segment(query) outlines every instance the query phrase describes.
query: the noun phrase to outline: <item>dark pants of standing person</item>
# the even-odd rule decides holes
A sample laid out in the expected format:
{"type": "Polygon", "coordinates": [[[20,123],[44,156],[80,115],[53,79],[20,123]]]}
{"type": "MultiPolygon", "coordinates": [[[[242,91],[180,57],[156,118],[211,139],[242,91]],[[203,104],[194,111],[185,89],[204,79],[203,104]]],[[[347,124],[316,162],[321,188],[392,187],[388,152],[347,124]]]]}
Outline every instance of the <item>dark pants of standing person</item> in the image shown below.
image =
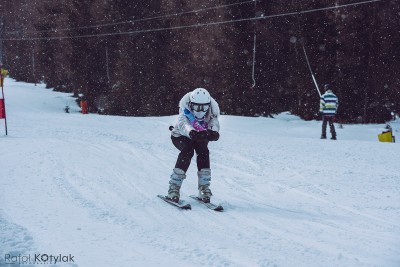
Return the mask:
{"type": "Polygon", "coordinates": [[[197,158],[197,167],[199,171],[205,168],[210,168],[210,161],[209,156],[208,141],[196,142],[187,137],[183,136],[177,137],[171,136],[172,142],[174,145],[180,152],[177,159],[175,167],[181,169],[186,172],[188,169],[195,150],[197,158]]]}
{"type": "Polygon", "coordinates": [[[322,118],[323,121],[322,126],[322,137],[326,137],[326,132],[327,124],[329,121],[330,131],[333,138],[336,138],[336,133],[334,125],[334,116],[329,116],[323,115],[322,118]]]}

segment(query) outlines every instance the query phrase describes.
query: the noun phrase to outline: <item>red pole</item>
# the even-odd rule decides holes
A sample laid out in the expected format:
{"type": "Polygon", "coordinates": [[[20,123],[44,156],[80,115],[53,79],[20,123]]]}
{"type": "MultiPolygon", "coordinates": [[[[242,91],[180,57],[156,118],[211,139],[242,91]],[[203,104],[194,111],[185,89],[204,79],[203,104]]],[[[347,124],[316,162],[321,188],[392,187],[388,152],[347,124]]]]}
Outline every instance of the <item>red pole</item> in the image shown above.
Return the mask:
{"type": "Polygon", "coordinates": [[[82,114],[88,114],[88,109],[87,102],[86,100],[82,100],[81,103],[81,108],[82,114]]]}
{"type": "Polygon", "coordinates": [[[8,134],[7,126],[6,111],[5,105],[4,90],[4,78],[0,76],[1,81],[2,95],[3,109],[2,113],[4,113],[1,115],[4,115],[5,123],[5,132],[7,136],[8,134]]]}

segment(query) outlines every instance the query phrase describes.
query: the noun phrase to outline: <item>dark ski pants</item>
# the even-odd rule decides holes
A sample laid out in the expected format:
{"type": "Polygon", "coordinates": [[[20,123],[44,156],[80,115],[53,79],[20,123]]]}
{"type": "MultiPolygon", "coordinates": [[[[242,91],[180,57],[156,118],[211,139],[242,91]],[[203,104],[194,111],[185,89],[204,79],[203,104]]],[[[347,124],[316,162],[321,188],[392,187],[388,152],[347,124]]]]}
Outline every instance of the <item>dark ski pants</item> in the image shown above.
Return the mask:
{"type": "Polygon", "coordinates": [[[322,136],[326,137],[326,132],[327,124],[329,121],[330,130],[332,137],[336,137],[336,133],[334,125],[334,116],[329,116],[323,115],[322,118],[323,123],[322,124],[322,136]]]}
{"type": "Polygon", "coordinates": [[[180,152],[177,159],[175,167],[181,169],[186,172],[188,170],[191,160],[194,155],[194,151],[196,152],[197,160],[197,167],[199,171],[204,168],[210,168],[210,163],[208,145],[208,141],[196,142],[187,137],[183,136],[177,137],[171,136],[172,142],[174,145],[180,152]]]}

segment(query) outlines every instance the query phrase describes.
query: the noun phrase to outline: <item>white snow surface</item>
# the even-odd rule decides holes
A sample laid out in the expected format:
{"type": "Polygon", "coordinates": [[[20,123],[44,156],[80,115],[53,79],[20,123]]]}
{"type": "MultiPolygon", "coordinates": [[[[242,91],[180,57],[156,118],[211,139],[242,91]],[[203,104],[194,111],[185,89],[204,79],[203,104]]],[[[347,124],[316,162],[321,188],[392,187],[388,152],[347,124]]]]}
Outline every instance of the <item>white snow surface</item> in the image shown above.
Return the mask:
{"type": "MultiPolygon", "coordinates": [[[[377,136],[385,125],[345,125],[342,129],[337,126],[338,140],[319,140],[321,121],[304,121],[288,113],[282,113],[273,118],[258,117],[220,116],[221,140],[209,144],[211,158],[213,202],[224,205],[225,211],[221,213],[210,210],[191,199],[189,195],[197,193],[197,170],[194,156],[181,191],[181,197],[192,205],[192,211],[178,210],[155,196],[167,193],[169,177],[175,164],[178,151],[171,143],[168,126],[175,122],[176,116],[154,117],[131,117],[105,116],[94,114],[82,115],[70,94],[55,92],[40,85],[36,86],[6,78],[4,86],[8,127],[8,137],[3,130],[4,119],[0,123],[0,266],[17,266],[7,264],[5,255],[19,256],[40,254],[55,255],[73,255],[74,262],[51,264],[57,266],[99,267],[104,266],[185,266],[400,266],[400,145],[396,143],[380,143],[377,136]],[[71,107],[71,113],[67,114],[63,110],[67,102],[71,107]]],[[[399,136],[399,123],[394,121],[395,134],[399,136]]]]}

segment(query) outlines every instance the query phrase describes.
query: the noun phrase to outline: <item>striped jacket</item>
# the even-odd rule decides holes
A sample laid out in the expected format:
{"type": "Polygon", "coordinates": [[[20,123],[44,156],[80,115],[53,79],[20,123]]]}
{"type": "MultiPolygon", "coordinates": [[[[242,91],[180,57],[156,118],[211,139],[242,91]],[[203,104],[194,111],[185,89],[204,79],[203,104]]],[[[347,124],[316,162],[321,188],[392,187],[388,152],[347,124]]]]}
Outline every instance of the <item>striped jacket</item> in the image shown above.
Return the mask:
{"type": "Polygon", "coordinates": [[[331,92],[326,92],[321,96],[320,103],[320,113],[321,111],[323,115],[330,115],[332,116],[336,115],[336,114],[339,104],[337,96],[331,92]]]}

